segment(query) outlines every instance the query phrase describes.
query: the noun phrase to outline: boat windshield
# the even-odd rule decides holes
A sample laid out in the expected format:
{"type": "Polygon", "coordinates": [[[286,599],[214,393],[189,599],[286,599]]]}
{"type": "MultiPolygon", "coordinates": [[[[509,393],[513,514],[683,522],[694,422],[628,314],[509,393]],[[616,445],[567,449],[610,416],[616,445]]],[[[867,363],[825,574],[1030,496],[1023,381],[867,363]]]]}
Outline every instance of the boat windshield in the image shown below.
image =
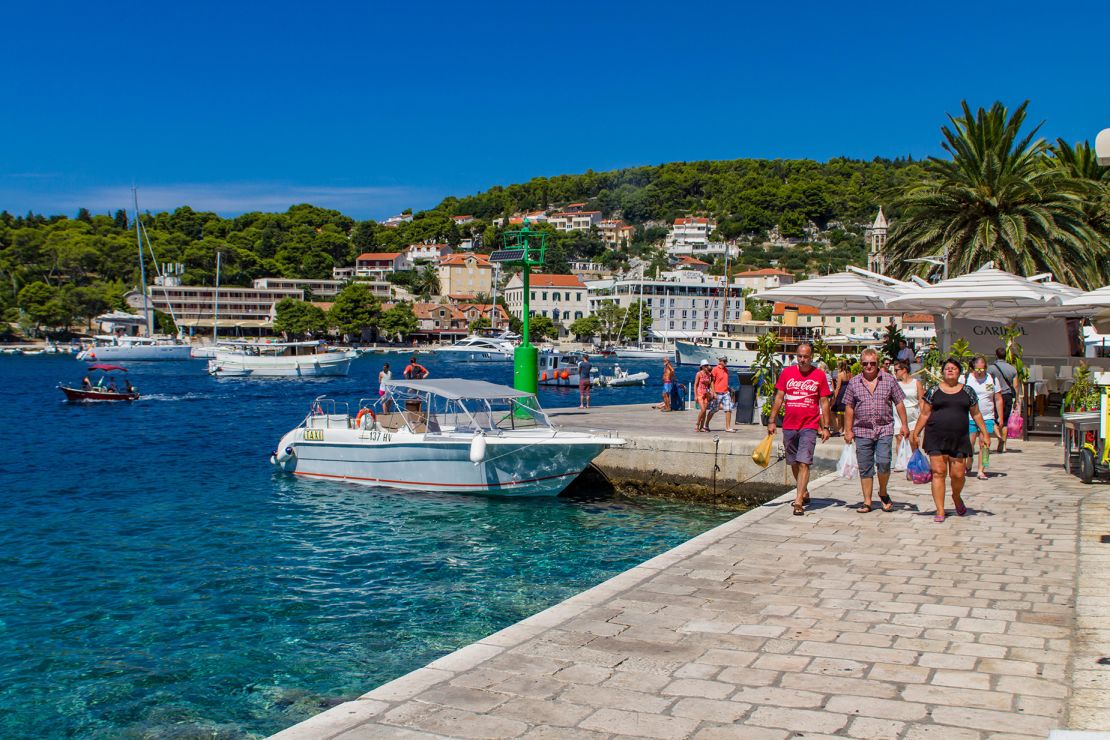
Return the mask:
{"type": "Polygon", "coordinates": [[[471,436],[479,432],[491,435],[498,435],[512,430],[546,428],[551,428],[551,423],[534,395],[524,395],[500,397],[488,396],[472,398],[450,398],[427,391],[392,386],[383,402],[400,414],[407,426],[413,431],[435,434],[471,436]]]}

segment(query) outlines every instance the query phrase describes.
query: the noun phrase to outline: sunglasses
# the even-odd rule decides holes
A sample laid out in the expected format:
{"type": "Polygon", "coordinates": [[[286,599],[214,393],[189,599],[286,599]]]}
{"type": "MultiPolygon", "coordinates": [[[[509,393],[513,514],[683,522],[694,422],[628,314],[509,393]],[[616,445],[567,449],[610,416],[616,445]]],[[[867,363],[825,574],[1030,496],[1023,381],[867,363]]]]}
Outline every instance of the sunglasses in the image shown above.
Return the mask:
{"type": "Polygon", "coordinates": [[[879,363],[871,361],[867,362],[861,362],[861,365],[865,367],[870,366],[877,366],[879,363]]]}

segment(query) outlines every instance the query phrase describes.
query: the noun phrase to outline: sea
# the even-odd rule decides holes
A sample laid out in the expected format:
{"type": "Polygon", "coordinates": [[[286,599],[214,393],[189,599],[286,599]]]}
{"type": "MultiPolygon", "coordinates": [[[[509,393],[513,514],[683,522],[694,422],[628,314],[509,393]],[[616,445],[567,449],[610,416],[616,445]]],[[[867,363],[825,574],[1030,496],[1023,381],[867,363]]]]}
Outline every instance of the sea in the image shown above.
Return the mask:
{"type": "MultiPolygon", "coordinates": [[[[625,498],[611,491],[588,491],[556,498],[510,498],[394,491],[337,482],[305,481],[275,472],[267,459],[283,433],[298,424],[320,394],[349,402],[377,394],[377,373],[387,361],[398,376],[408,356],[367,354],[354,362],[348,377],[319,379],[213,379],[203,361],[133,363],[127,375],[143,396],[137,403],[65,403],[58,383],[79,383],[86,368],[70,356],[0,357],[0,415],[11,425],[0,466],[0,737],[175,737],[253,738],[266,736],[358,695],[590,587],[732,517],[736,512],[687,503],[625,498]]],[[[623,367],[651,372],[649,386],[594,391],[594,405],[655,402],[659,394],[660,362],[626,362],[623,367]]],[[[478,378],[510,385],[512,365],[450,363],[421,355],[434,376],[478,378]]],[[[576,390],[541,390],[540,401],[547,408],[578,405],[576,390]]]]}

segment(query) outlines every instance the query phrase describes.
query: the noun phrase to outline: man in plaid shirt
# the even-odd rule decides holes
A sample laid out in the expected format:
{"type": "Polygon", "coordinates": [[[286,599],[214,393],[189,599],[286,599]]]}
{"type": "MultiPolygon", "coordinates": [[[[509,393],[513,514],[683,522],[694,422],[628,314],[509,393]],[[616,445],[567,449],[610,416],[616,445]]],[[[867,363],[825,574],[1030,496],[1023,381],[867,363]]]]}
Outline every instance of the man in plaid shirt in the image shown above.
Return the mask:
{"type": "Polygon", "coordinates": [[[873,479],[878,468],[879,489],[878,494],[884,512],[892,511],[893,504],[887,492],[890,474],[895,411],[899,417],[902,434],[908,434],[908,425],[904,402],[905,395],[895,378],[890,374],[880,370],[878,353],[871,348],[861,352],[860,361],[862,372],[850,380],[843,399],[845,405],[844,436],[845,443],[855,445],[864,502],[857,512],[866,514],[872,510],[873,479]]]}

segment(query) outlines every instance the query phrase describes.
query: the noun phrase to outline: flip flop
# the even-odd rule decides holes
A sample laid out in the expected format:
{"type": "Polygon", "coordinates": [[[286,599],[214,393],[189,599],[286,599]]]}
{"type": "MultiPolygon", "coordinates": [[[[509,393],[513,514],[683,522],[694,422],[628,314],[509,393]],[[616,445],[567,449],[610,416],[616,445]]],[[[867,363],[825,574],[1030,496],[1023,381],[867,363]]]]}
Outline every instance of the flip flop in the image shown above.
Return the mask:
{"type": "Polygon", "coordinates": [[[857,507],[856,512],[861,514],[870,513],[872,510],[872,506],[866,504],[862,504],[858,509],[857,507]]]}
{"type": "Polygon", "coordinates": [[[935,515],[933,521],[937,523],[943,523],[945,520],[945,516],[943,515],[935,515]]]}
{"type": "Polygon", "coordinates": [[[968,511],[966,506],[961,501],[955,505],[956,512],[958,516],[962,517],[966,515],[968,511]]]}
{"type": "Polygon", "coordinates": [[[804,516],[804,504],[800,504],[796,502],[792,503],[793,513],[794,516],[804,516]]]}
{"type": "Polygon", "coordinates": [[[888,513],[892,512],[893,508],[893,504],[891,498],[887,495],[878,495],[882,505],[881,507],[883,512],[888,513]]]}
{"type": "Polygon", "coordinates": [[[987,474],[980,472],[977,477],[978,480],[989,480],[989,476],[987,474]]]}

